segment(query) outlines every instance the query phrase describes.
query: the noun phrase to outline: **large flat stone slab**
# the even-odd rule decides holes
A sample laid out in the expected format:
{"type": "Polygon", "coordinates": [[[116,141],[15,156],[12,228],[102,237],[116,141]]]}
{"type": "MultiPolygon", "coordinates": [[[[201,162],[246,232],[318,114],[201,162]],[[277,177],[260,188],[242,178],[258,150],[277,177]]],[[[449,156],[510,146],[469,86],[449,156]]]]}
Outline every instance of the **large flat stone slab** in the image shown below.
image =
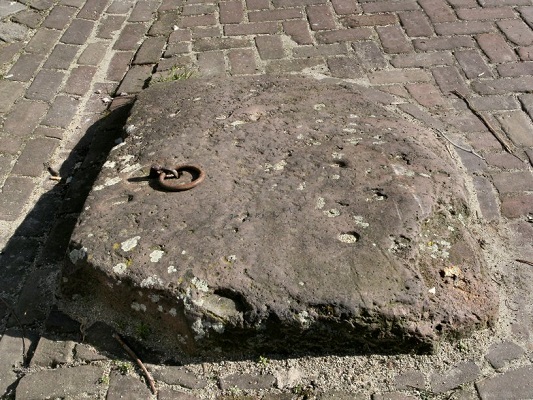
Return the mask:
{"type": "Polygon", "coordinates": [[[492,322],[497,312],[496,295],[486,276],[477,243],[469,232],[469,205],[460,173],[434,132],[366,100],[353,88],[297,77],[243,77],[208,81],[192,80],[156,85],[140,94],[127,124],[125,142],[113,149],[91,193],[73,235],[63,278],[64,307],[80,320],[112,323],[119,331],[173,352],[296,351],[427,351],[443,336],[462,335],[492,322]],[[171,167],[185,162],[200,165],[208,174],[204,182],[188,192],[165,192],[152,180],[144,179],[153,163],[171,167]]]}

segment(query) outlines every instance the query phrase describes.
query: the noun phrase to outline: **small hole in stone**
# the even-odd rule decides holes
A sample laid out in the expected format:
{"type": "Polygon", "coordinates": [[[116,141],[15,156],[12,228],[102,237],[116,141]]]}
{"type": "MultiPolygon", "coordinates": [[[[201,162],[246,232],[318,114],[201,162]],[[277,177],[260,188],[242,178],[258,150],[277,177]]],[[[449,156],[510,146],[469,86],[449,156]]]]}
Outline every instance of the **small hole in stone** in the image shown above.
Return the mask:
{"type": "Polygon", "coordinates": [[[338,235],[338,240],[344,243],[355,243],[359,241],[360,240],[360,236],[357,232],[353,231],[348,231],[350,232],[344,232],[338,235]]]}
{"type": "Polygon", "coordinates": [[[341,168],[345,168],[349,165],[348,164],[346,161],[340,160],[334,160],[333,164],[334,163],[337,166],[341,168]]]}

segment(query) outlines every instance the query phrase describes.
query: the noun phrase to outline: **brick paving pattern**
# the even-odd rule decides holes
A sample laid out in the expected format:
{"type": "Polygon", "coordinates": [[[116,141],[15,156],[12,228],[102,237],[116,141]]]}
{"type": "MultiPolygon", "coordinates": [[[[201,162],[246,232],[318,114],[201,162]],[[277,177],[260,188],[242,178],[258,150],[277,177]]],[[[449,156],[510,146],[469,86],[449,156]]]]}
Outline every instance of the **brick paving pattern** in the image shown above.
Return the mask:
{"type": "MultiPolygon", "coordinates": [[[[0,0],[0,243],[4,250],[0,254],[0,334],[0,395],[16,399],[56,397],[73,398],[82,393],[95,398],[151,398],[148,389],[132,366],[125,375],[123,365],[72,340],[81,327],[51,310],[53,294],[46,292],[61,260],[71,230],[87,189],[79,176],[98,162],[109,141],[99,139],[98,132],[116,132],[120,122],[112,111],[154,81],[168,79],[173,72],[192,73],[201,78],[223,75],[298,73],[351,82],[357,90],[379,89],[382,93],[367,92],[378,101],[399,106],[406,117],[419,119],[446,133],[469,152],[447,143],[470,177],[480,207],[478,218],[488,223],[504,223],[521,252],[516,258],[533,260],[533,94],[533,0],[44,0],[12,2],[0,0]],[[482,123],[452,91],[460,92],[490,125],[482,123]],[[25,325],[25,350],[31,349],[27,360],[22,357],[20,322],[25,325]],[[35,334],[60,332],[72,339],[50,340],[35,334]],[[62,180],[52,180],[48,166],[58,171],[62,180]],[[509,145],[506,151],[495,135],[509,145]]],[[[484,358],[464,361],[437,371],[396,371],[396,389],[373,393],[373,399],[408,399],[431,393],[447,393],[451,398],[512,399],[532,398],[533,322],[530,303],[510,293],[504,304],[515,317],[505,340],[493,344],[484,358]]],[[[210,387],[212,399],[222,394],[235,399],[235,390],[251,394],[252,398],[278,399],[305,398],[305,387],[295,386],[285,391],[273,375],[258,373],[252,376],[226,372],[215,385],[183,368],[154,366],[156,379],[164,384],[158,399],[194,399],[210,387]]],[[[511,263],[506,272],[525,293],[530,292],[531,266],[511,263]]],[[[370,394],[339,393],[313,394],[320,398],[370,398],[370,394]]]]}

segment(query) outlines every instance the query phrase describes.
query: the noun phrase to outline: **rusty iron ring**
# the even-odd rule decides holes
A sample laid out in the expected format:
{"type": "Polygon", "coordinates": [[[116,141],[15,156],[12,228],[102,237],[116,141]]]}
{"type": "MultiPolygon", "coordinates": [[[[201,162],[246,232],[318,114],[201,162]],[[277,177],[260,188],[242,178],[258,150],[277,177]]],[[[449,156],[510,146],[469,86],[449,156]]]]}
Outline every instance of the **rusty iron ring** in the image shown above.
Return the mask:
{"type": "Polygon", "coordinates": [[[157,173],[159,174],[158,179],[159,184],[164,190],[171,191],[184,191],[189,190],[195,187],[201,183],[205,179],[206,175],[204,170],[200,167],[194,165],[188,164],[182,164],[177,166],[172,169],[164,168],[158,168],[157,173]],[[192,181],[188,183],[173,185],[168,183],[166,177],[172,177],[179,178],[181,175],[180,171],[182,171],[185,170],[192,172],[197,175],[197,178],[192,181]]]}

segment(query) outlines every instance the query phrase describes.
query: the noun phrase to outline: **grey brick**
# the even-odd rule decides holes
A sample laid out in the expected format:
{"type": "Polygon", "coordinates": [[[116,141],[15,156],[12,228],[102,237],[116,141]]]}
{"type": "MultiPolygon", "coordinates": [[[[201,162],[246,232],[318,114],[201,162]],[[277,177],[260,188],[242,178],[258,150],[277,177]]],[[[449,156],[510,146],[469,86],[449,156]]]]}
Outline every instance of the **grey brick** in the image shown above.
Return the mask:
{"type": "Polygon", "coordinates": [[[78,19],[74,19],[59,41],[68,44],[76,44],[81,45],[85,43],[90,35],[94,26],[94,22],[86,20],[78,19]]]}
{"type": "Polygon", "coordinates": [[[184,367],[176,366],[165,366],[151,371],[155,380],[164,382],[169,385],[177,385],[191,389],[201,389],[206,387],[208,383],[207,380],[200,378],[194,373],[184,367]]]}
{"type": "Polygon", "coordinates": [[[72,62],[76,56],[78,51],[78,46],[70,45],[60,43],[57,44],[52,52],[43,66],[43,68],[54,69],[61,69],[65,70],[69,69],[72,62]]]}
{"type": "Polygon", "coordinates": [[[55,127],[67,128],[70,123],[75,115],[79,105],[79,100],[69,96],[63,96],[59,95],[61,96],[57,96],[47,114],[40,124],[55,127]]]}
{"type": "Polygon", "coordinates": [[[462,362],[454,366],[453,368],[442,373],[435,373],[430,377],[432,391],[435,393],[442,393],[455,388],[465,383],[475,381],[481,372],[478,366],[473,361],[469,361],[465,362],[462,362]]]}
{"type": "Polygon", "coordinates": [[[37,75],[32,83],[26,93],[26,98],[37,100],[50,101],[54,97],[62,83],[65,73],[61,71],[47,70],[41,70],[37,75]]]}
{"type": "Polygon", "coordinates": [[[121,29],[124,22],[126,18],[120,15],[108,15],[102,18],[97,30],[97,37],[104,39],[113,39],[115,33],[121,29]]]}
{"type": "Polygon", "coordinates": [[[43,23],[44,27],[53,29],[60,30],[64,29],[69,23],[74,16],[77,11],[75,8],[58,5],[52,10],[43,23]]]}
{"type": "Polygon", "coordinates": [[[106,7],[109,0],[86,0],[85,4],[78,14],[77,18],[92,20],[96,20],[99,18],[106,7]]]}
{"type": "Polygon", "coordinates": [[[151,75],[152,71],[152,66],[148,65],[138,65],[131,68],[123,79],[116,93],[126,93],[131,94],[140,92],[145,86],[146,82],[151,75]]]}
{"type": "Polygon", "coordinates": [[[115,43],[112,49],[119,50],[137,50],[140,44],[142,38],[146,32],[146,26],[141,23],[133,23],[131,24],[127,24],[121,32],[119,37],[115,43]]]}
{"type": "Polygon", "coordinates": [[[39,54],[22,54],[17,61],[9,71],[7,75],[12,75],[9,79],[17,81],[26,82],[30,81],[40,66],[43,60],[44,60],[44,56],[39,54]]]}
{"type": "Polygon", "coordinates": [[[71,71],[70,75],[65,85],[64,92],[67,93],[82,96],[90,89],[91,82],[93,77],[96,72],[96,67],[90,66],[79,66],[71,71]]]}
{"type": "Polygon", "coordinates": [[[504,367],[508,362],[516,359],[520,357],[525,353],[524,349],[515,343],[508,341],[504,341],[499,343],[496,343],[490,346],[489,350],[485,356],[492,366],[497,369],[504,367]]]}
{"type": "Polygon", "coordinates": [[[43,164],[48,161],[56,148],[59,144],[58,140],[50,138],[37,138],[29,140],[27,143],[13,168],[12,173],[19,175],[34,177],[40,176],[43,172],[45,170],[43,164]]]}
{"type": "Polygon", "coordinates": [[[41,337],[38,343],[30,363],[30,367],[55,367],[61,364],[65,364],[72,361],[73,351],[75,343],[71,341],[64,341],[47,339],[46,337],[41,337]]]}
{"type": "Polygon", "coordinates": [[[40,28],[36,33],[30,41],[26,47],[25,50],[30,53],[44,54],[48,54],[60,37],[61,33],[55,30],[40,28]]]}
{"type": "Polygon", "coordinates": [[[166,43],[166,37],[148,37],[142,44],[139,49],[132,63],[137,65],[144,64],[153,64],[157,63],[162,56],[163,49],[166,43]]]}
{"type": "Polygon", "coordinates": [[[231,388],[236,387],[242,390],[247,390],[268,389],[272,387],[275,382],[275,377],[270,374],[259,375],[255,374],[233,374],[220,378],[220,386],[222,390],[226,390],[231,388]]]}
{"type": "Polygon", "coordinates": [[[150,21],[153,17],[153,15],[157,10],[159,3],[158,1],[152,1],[137,1],[133,10],[128,20],[130,22],[146,22],[150,21]]]}
{"type": "Polygon", "coordinates": [[[482,400],[498,400],[502,399],[513,400],[520,400],[533,398],[533,381],[531,378],[533,375],[533,366],[530,365],[508,371],[504,373],[481,381],[476,383],[476,387],[482,400]]]}
{"type": "Polygon", "coordinates": [[[0,81],[0,93],[2,93],[2,96],[0,96],[0,113],[7,113],[11,108],[16,101],[21,98],[24,92],[24,87],[21,83],[4,79],[0,81]]]}
{"type": "Polygon", "coordinates": [[[98,42],[96,43],[92,43],[87,46],[80,56],[77,62],[81,65],[88,65],[95,66],[99,64],[104,57],[107,46],[107,44],[102,42],[98,42]]]}
{"type": "Polygon", "coordinates": [[[110,383],[106,398],[106,400],[115,400],[128,398],[133,399],[146,399],[150,398],[150,391],[147,386],[138,378],[134,376],[126,376],[116,372],[111,372],[110,377],[110,383]]]}
{"type": "Polygon", "coordinates": [[[4,123],[3,131],[7,133],[21,137],[31,134],[48,108],[47,104],[39,102],[24,100],[17,102],[16,108],[15,106],[8,115],[4,123]]]}
{"type": "Polygon", "coordinates": [[[20,216],[23,206],[27,203],[35,185],[31,178],[23,177],[16,177],[12,176],[7,178],[2,188],[2,192],[0,194],[0,220],[14,221],[20,216]]]}

